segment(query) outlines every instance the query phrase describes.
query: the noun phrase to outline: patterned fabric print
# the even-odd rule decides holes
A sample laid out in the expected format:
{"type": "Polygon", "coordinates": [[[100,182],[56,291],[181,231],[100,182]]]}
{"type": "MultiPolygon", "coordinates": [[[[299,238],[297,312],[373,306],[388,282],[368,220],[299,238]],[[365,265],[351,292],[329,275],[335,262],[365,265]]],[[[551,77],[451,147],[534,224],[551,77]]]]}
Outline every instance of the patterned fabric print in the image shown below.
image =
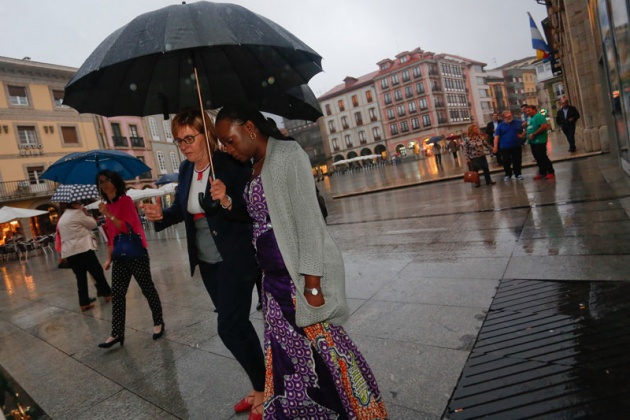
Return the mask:
{"type": "MultiPolygon", "coordinates": [[[[255,243],[259,265],[264,272],[262,287],[263,310],[265,322],[264,341],[266,364],[264,419],[366,419],[387,419],[387,413],[374,377],[366,361],[342,327],[323,323],[301,328],[295,324],[295,286],[285,266],[272,229],[266,227],[255,232],[255,243]]],[[[257,176],[246,190],[246,199],[250,216],[261,225],[268,223],[269,217],[262,184],[257,176]]]]}
{"type": "Polygon", "coordinates": [[[247,184],[244,194],[248,212],[254,221],[253,226],[253,245],[256,246],[256,239],[263,233],[271,229],[272,227],[270,221],[261,179],[260,175],[258,175],[247,184]]]}
{"type": "Polygon", "coordinates": [[[160,299],[151,277],[150,264],[149,257],[128,261],[113,261],[112,270],[112,337],[124,337],[126,310],[126,295],[132,275],[135,278],[148,302],[152,314],[154,326],[163,325],[162,308],[160,299]]]}
{"type": "Polygon", "coordinates": [[[474,137],[466,138],[464,143],[465,153],[467,159],[472,159],[478,157],[485,156],[486,152],[491,150],[486,140],[481,136],[472,136],[474,137]]]}

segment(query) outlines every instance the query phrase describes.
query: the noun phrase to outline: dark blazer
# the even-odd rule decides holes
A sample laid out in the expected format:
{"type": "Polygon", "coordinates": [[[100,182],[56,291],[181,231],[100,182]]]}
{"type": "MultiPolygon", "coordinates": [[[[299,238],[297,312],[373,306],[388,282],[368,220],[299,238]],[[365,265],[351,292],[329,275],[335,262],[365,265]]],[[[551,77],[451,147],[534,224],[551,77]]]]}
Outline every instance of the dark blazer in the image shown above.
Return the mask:
{"type": "MultiPolygon", "coordinates": [[[[487,125],[485,129],[485,132],[487,136],[491,136],[494,137],[495,128],[494,126],[494,122],[492,121],[490,121],[487,125]]],[[[503,120],[498,120],[498,123],[499,125],[502,121],[503,120]]]]}
{"type": "MultiPolygon", "coordinates": [[[[250,275],[258,271],[252,239],[253,238],[252,221],[249,216],[243,194],[251,173],[251,165],[238,162],[225,153],[218,151],[212,154],[216,178],[224,182],[226,186],[226,192],[232,199],[232,210],[228,211],[219,206],[218,211],[212,214],[205,214],[215,243],[224,263],[234,266],[233,275],[250,275]]],[[[193,215],[188,212],[187,207],[190,186],[194,172],[194,164],[185,159],[179,167],[179,181],[173,204],[163,211],[163,220],[155,223],[155,231],[160,231],[174,224],[184,221],[186,227],[188,251],[191,272],[193,276],[196,265],[199,263],[195,238],[196,233],[193,215]]],[[[206,196],[210,202],[209,182],[206,191],[206,196]]]]}
{"type": "Polygon", "coordinates": [[[564,111],[561,107],[557,113],[556,120],[557,124],[561,126],[568,126],[575,125],[577,121],[580,117],[580,115],[576,107],[569,105],[568,108],[567,117],[565,120],[564,111]],[[569,118],[573,118],[572,122],[568,121],[569,118]]]}

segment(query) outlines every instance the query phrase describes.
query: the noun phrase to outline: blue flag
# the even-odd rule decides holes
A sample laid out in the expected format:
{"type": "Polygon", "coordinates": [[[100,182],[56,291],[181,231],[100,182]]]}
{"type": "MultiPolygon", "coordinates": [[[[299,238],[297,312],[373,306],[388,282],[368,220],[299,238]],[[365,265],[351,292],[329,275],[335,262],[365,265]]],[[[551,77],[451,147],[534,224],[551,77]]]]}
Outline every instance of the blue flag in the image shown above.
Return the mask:
{"type": "Polygon", "coordinates": [[[532,46],[537,52],[537,59],[543,59],[543,61],[548,61],[550,58],[550,51],[548,46],[537,27],[530,13],[528,12],[529,17],[531,34],[532,38],[532,46]]]}

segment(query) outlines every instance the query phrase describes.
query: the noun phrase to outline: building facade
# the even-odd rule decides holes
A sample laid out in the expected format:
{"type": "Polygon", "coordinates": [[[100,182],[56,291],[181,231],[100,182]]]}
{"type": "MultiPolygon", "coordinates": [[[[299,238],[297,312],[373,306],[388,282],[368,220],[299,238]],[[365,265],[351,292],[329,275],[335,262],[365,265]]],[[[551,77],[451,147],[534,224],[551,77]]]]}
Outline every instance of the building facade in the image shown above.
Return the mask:
{"type": "Polygon", "coordinates": [[[183,157],[178,147],[173,144],[173,136],[171,130],[171,125],[172,119],[165,120],[162,115],[155,115],[144,118],[145,128],[145,132],[148,133],[148,140],[151,145],[151,149],[153,153],[153,157],[155,164],[154,168],[156,173],[157,179],[162,175],[174,173],[178,173],[180,164],[183,157]]]}
{"type": "Polygon", "coordinates": [[[303,120],[290,120],[283,117],[283,123],[288,135],[293,138],[298,142],[308,155],[312,166],[316,171],[318,167],[325,174],[328,169],[328,164],[327,160],[330,155],[330,149],[326,147],[327,145],[322,136],[322,130],[319,123],[323,118],[319,118],[318,122],[314,122],[303,120]]]}

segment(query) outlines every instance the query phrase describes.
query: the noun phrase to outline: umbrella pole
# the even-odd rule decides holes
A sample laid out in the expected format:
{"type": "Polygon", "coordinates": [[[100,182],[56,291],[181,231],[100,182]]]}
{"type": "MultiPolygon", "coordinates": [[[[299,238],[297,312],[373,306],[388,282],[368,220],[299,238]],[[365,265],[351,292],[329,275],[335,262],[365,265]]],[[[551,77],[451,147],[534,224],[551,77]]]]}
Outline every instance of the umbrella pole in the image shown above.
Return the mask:
{"type": "Polygon", "coordinates": [[[197,70],[196,66],[193,67],[194,71],[196,84],[201,114],[202,114],[202,120],[204,129],[204,133],[206,137],[206,143],[209,156],[209,161],[211,172],[212,180],[216,180],[215,174],[212,157],[212,152],[210,146],[210,142],[208,138],[208,132],[206,124],[205,115],[201,93],[197,70]]]}

